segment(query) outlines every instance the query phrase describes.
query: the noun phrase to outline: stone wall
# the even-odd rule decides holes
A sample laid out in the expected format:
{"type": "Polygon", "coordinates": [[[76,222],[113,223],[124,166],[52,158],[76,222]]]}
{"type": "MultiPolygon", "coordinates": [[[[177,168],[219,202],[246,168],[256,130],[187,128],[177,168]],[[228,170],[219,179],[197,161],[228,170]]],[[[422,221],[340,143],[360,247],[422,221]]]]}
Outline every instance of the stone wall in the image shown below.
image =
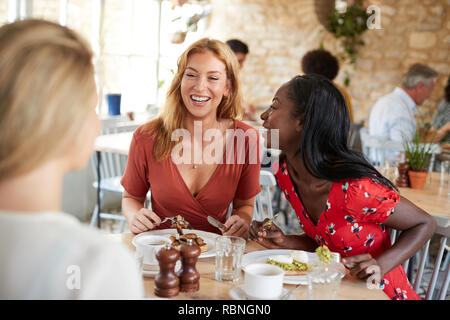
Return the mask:
{"type": "MultiPolygon", "coordinates": [[[[450,73],[450,0],[382,0],[379,4],[381,11],[381,30],[367,30],[362,37],[366,45],[360,48],[355,68],[343,65],[336,81],[343,85],[344,71],[349,72],[351,80],[349,91],[352,97],[355,120],[359,122],[367,120],[371,107],[377,98],[387,93],[401,83],[402,75],[412,63],[418,62],[427,64],[437,70],[440,75],[437,85],[430,99],[419,109],[421,117],[429,121],[443,95],[443,88],[450,73]]],[[[211,0],[214,10],[208,25],[207,35],[224,41],[230,38],[239,38],[249,44],[250,53],[241,74],[246,99],[260,106],[269,105],[274,93],[280,85],[295,75],[301,73],[300,59],[309,50],[318,48],[322,41],[326,49],[336,54],[342,52],[339,43],[333,36],[320,22],[317,15],[317,2],[310,0],[211,0]]]]}

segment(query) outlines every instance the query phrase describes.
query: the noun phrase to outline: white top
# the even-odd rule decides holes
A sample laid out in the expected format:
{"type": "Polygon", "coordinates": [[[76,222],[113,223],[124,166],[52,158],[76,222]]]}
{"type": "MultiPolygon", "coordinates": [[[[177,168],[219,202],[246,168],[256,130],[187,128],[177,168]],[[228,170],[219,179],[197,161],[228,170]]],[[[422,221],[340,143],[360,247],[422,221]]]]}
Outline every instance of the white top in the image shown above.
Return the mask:
{"type": "Polygon", "coordinates": [[[380,136],[395,141],[402,142],[404,136],[411,141],[413,137],[417,126],[414,116],[414,112],[416,108],[416,104],[413,100],[402,88],[396,87],[392,92],[378,99],[372,109],[369,118],[369,134],[373,136],[380,136]]]}
{"type": "Polygon", "coordinates": [[[140,299],[144,297],[142,278],[133,257],[132,253],[122,244],[111,241],[97,231],[83,225],[74,217],[68,214],[56,212],[32,213],[13,213],[0,211],[0,299],[140,299]]]}

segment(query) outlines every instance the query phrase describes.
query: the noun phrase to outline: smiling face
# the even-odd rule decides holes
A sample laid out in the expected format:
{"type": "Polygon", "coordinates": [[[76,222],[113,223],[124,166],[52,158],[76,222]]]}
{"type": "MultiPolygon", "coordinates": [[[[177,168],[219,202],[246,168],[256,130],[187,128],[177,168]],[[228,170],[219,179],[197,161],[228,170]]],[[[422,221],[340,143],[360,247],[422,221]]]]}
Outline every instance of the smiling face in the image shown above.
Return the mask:
{"type": "Polygon", "coordinates": [[[192,54],[188,59],[186,68],[181,81],[181,94],[183,102],[189,114],[193,117],[198,120],[215,117],[217,112],[217,108],[224,97],[229,95],[230,85],[227,76],[225,64],[210,51],[192,54]]]}
{"type": "MultiPolygon", "coordinates": [[[[283,151],[296,151],[300,143],[302,128],[301,120],[293,118],[292,111],[294,104],[288,97],[288,89],[289,91],[288,83],[284,83],[277,91],[272,101],[272,105],[263,113],[261,115],[261,119],[264,120],[263,126],[267,129],[279,129],[279,149],[283,151]]],[[[271,135],[270,130],[266,133],[265,142],[267,148],[271,148],[271,135]]]]}

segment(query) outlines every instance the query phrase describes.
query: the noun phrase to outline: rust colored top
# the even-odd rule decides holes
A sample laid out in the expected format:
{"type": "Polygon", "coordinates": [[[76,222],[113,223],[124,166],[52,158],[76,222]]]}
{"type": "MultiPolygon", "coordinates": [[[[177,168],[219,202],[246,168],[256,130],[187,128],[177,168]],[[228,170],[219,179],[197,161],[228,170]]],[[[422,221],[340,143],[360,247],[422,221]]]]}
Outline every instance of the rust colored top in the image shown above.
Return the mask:
{"type": "MultiPolygon", "coordinates": [[[[259,134],[254,128],[240,121],[234,120],[234,132],[238,132],[236,137],[227,144],[222,163],[218,165],[210,179],[196,196],[192,195],[179,172],[171,156],[159,162],[153,156],[154,141],[151,135],[142,130],[143,125],[135,131],[130,147],[127,165],[121,183],[129,194],[136,197],[145,197],[151,187],[151,200],[152,210],[162,218],[180,215],[184,217],[194,229],[221,234],[219,230],[208,223],[206,219],[209,214],[224,223],[229,205],[234,199],[247,200],[257,195],[261,190],[259,182],[260,171],[259,140],[259,134]],[[230,148],[233,141],[234,148],[230,148]],[[245,139],[239,139],[239,135],[245,139]]],[[[170,222],[159,225],[158,229],[170,228],[170,222]]]]}

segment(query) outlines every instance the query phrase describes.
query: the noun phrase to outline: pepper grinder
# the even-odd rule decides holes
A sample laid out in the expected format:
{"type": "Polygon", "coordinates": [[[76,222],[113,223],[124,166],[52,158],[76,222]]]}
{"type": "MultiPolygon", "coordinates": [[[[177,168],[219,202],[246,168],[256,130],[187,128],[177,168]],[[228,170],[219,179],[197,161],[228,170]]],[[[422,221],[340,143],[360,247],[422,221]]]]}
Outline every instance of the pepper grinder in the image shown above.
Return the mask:
{"type": "Polygon", "coordinates": [[[187,244],[182,244],[180,250],[182,265],[182,267],[178,274],[180,279],[180,290],[183,292],[195,292],[199,290],[200,284],[200,275],[196,268],[196,264],[198,257],[201,253],[200,247],[192,242],[192,239],[188,239],[187,244]]]}
{"type": "Polygon", "coordinates": [[[399,187],[409,187],[409,180],[408,176],[409,164],[407,163],[399,163],[398,165],[398,169],[399,175],[395,182],[398,188],[399,187]]]}
{"type": "Polygon", "coordinates": [[[155,295],[162,297],[173,297],[179,294],[179,287],[180,281],[174,270],[177,262],[180,256],[180,252],[176,249],[172,248],[170,244],[168,244],[159,250],[156,255],[156,259],[158,260],[160,269],[159,273],[155,276],[155,287],[154,291],[155,295]]]}

